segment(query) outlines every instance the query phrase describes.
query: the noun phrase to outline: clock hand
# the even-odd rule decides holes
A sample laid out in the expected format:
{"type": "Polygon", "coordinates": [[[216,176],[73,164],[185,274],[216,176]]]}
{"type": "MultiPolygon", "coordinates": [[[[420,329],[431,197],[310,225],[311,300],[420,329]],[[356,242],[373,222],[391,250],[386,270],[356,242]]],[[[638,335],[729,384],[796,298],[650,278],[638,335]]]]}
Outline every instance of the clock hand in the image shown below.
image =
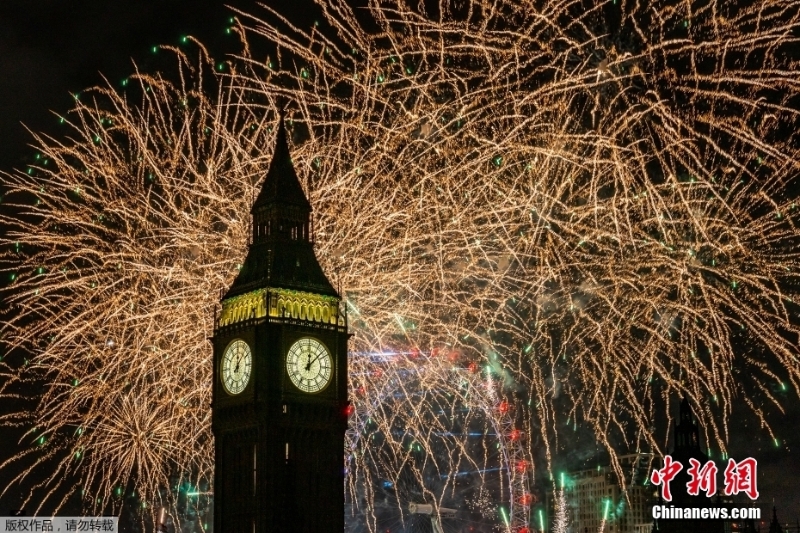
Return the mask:
{"type": "Polygon", "coordinates": [[[320,352],[313,360],[312,359],[311,361],[309,356],[309,361],[307,365],[306,366],[306,371],[309,371],[310,369],[311,364],[312,364],[318,360],[322,355],[320,352]]]}

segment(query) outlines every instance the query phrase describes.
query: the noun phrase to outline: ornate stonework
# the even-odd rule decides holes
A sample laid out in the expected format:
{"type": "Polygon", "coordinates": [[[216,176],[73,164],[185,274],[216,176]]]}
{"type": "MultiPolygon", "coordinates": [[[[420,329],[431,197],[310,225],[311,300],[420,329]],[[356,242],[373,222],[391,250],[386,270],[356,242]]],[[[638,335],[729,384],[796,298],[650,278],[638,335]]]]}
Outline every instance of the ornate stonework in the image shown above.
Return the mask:
{"type": "Polygon", "coordinates": [[[222,302],[222,309],[218,321],[218,326],[221,327],[238,322],[255,318],[261,318],[266,316],[266,302],[265,297],[267,293],[267,289],[260,289],[230,298],[222,302]]]}
{"type": "Polygon", "coordinates": [[[296,319],[319,323],[337,325],[343,323],[339,316],[339,299],[334,297],[283,289],[260,289],[230,298],[222,302],[222,309],[218,321],[218,328],[242,321],[266,317],[268,311],[269,317],[296,319]]]}
{"type": "Polygon", "coordinates": [[[269,315],[273,317],[283,317],[335,325],[339,324],[339,299],[334,297],[314,294],[305,292],[280,289],[271,289],[270,297],[269,315]]]}

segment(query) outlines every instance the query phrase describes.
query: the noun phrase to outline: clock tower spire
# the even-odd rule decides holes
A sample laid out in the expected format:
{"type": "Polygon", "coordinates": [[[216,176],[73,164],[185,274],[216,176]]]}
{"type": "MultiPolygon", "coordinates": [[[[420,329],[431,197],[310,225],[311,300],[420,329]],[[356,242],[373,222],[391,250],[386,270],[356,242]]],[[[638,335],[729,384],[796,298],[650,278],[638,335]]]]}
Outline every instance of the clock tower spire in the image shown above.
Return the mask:
{"type": "Polygon", "coordinates": [[[312,208],[304,193],[292,163],[284,119],[281,113],[277,132],[273,157],[261,189],[251,210],[252,220],[252,243],[247,257],[238,276],[224,299],[264,286],[270,285],[327,295],[338,298],[338,294],[323,272],[314,254],[311,221],[312,208]]]}
{"type": "Polygon", "coordinates": [[[271,164],[252,208],[252,238],[246,258],[235,281],[223,297],[213,339],[214,351],[212,426],[215,439],[214,512],[214,533],[309,533],[342,532],[344,528],[344,435],[347,423],[347,323],[339,310],[340,298],[317,261],[313,246],[312,209],[293,167],[285,123],[281,113],[271,164]]]}

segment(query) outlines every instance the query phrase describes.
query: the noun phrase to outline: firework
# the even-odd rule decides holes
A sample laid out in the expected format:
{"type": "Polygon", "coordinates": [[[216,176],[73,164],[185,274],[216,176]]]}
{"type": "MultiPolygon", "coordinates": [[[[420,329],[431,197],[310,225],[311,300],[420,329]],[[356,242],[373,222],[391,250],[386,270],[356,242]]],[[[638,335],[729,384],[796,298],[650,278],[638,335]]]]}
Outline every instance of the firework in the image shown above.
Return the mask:
{"type": "Polygon", "coordinates": [[[567,531],[568,522],[567,509],[568,511],[563,485],[560,490],[555,495],[556,500],[555,507],[555,515],[552,529],[553,533],[562,533],[567,531]]]}
{"type": "Polygon", "coordinates": [[[28,364],[1,384],[5,397],[42,382],[47,384],[34,411],[14,413],[4,421],[27,427],[23,451],[6,462],[33,462],[33,470],[54,456],[58,461],[38,487],[42,502],[58,493],[63,479],[77,478],[90,506],[101,509],[119,504],[135,478],[134,490],[145,504],[159,495],[158,487],[169,487],[175,473],[199,482],[211,473],[213,453],[209,430],[210,348],[207,340],[219,292],[235,275],[237,256],[228,250],[242,250],[246,240],[248,204],[269,132],[248,109],[229,105],[235,94],[203,59],[192,62],[178,53],[182,76],[174,84],[159,76],[138,74],[125,81],[125,93],[108,88],[85,92],[71,113],[60,119],[72,140],[63,142],[37,137],[40,151],[25,172],[6,176],[21,216],[3,220],[12,226],[4,245],[11,282],[5,299],[15,310],[3,331],[10,350],[21,348],[34,355],[28,364]]]}
{"type": "Polygon", "coordinates": [[[629,2],[443,3],[427,14],[416,2],[373,2],[358,14],[340,0],[321,3],[326,19],[310,28],[296,27],[273,11],[255,17],[239,13],[249,43],[270,43],[275,53],[264,61],[245,58],[250,68],[243,74],[258,97],[284,95],[295,100],[296,157],[319,213],[319,251],[327,271],[339,273],[356,329],[355,350],[376,352],[400,342],[428,350],[442,335],[470,356],[484,360],[527,405],[547,460],[565,445],[556,427],[589,425],[618,466],[613,446],[661,451],[667,432],[651,430],[654,410],[669,410],[675,398],[688,395],[701,419],[710,445],[724,452],[736,396],[772,435],[764,413],[780,407],[781,391],[798,388],[797,340],[797,212],[792,182],[798,170],[796,137],[798,84],[792,53],[800,6],[790,1],[739,6],[710,1],[698,6],[665,2],[638,4],[629,2]]]}
{"type": "MultiPolygon", "coordinates": [[[[298,29],[275,12],[239,16],[241,36],[249,43],[231,74],[204,78],[220,87],[207,94],[188,81],[174,86],[157,77],[136,76],[143,100],[136,107],[110,89],[94,93],[102,104],[81,100],[69,121],[74,142],[38,138],[43,162],[7,179],[35,200],[28,218],[15,218],[6,248],[15,265],[8,301],[20,310],[6,328],[6,342],[34,353],[28,366],[4,385],[9,395],[18,379],[43,378],[50,384],[31,417],[15,420],[38,428],[34,437],[63,452],[59,476],[78,470],[106,506],[112,499],[112,487],[132,477],[152,496],[174,470],[208,476],[211,455],[208,422],[211,315],[246,249],[248,200],[269,156],[276,98],[288,101],[294,163],[314,205],[318,257],[345,294],[357,353],[416,350],[430,355],[443,338],[466,364],[472,363],[521,409],[531,438],[547,461],[566,445],[556,429],[586,423],[615,459],[614,444],[659,451],[667,441],[650,427],[658,401],[686,394],[716,449],[724,450],[736,395],[770,431],[765,417],[787,387],[797,391],[797,212],[791,186],[799,161],[795,139],[798,75],[791,54],[800,6],[789,0],[739,7],[721,3],[538,2],[440,3],[439,12],[423,13],[415,4],[376,2],[357,14],[341,0],[329,0],[322,25],[298,29]],[[267,59],[250,54],[266,43],[273,51],[267,59]]],[[[384,405],[379,395],[362,404],[390,424],[413,405],[384,405]]],[[[470,412],[493,428],[499,423],[477,401],[470,412]]],[[[451,382],[453,369],[440,368],[435,390],[451,382]]],[[[384,459],[355,464],[365,469],[392,466],[384,459]]]]}

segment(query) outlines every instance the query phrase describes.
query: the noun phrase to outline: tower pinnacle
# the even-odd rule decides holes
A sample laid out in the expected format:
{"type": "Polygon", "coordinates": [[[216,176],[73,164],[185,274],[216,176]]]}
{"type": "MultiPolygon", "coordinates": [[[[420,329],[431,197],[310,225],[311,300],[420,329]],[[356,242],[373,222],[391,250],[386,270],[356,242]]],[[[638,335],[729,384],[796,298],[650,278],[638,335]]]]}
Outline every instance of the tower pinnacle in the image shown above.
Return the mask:
{"type": "Polygon", "coordinates": [[[312,207],[305,194],[293,165],[284,118],[282,112],[277,128],[273,156],[259,193],[251,209],[252,221],[252,243],[238,275],[225,297],[227,298],[260,288],[280,288],[338,297],[337,293],[323,272],[314,254],[311,221],[312,207]]]}
{"type": "Polygon", "coordinates": [[[281,110],[277,131],[273,156],[264,182],[252,208],[251,213],[255,214],[269,207],[286,206],[296,207],[311,212],[312,208],[304,193],[292,162],[283,110],[281,110]]]}

